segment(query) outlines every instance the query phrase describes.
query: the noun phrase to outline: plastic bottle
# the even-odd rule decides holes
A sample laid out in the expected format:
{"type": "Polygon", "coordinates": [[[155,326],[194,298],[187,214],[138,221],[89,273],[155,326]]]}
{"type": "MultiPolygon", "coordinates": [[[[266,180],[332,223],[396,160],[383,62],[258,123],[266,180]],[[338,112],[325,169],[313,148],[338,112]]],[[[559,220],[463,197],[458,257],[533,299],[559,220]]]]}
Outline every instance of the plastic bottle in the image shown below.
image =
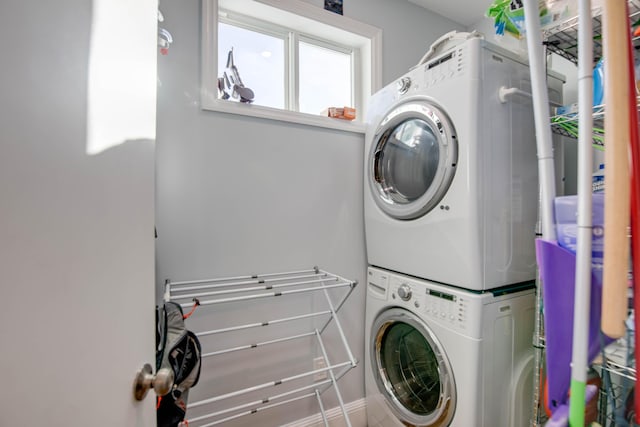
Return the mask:
{"type": "Polygon", "coordinates": [[[604,100],[604,58],[601,58],[598,62],[593,71],[593,106],[599,106],[603,104],[604,100]]]}
{"type": "Polygon", "coordinates": [[[592,191],[595,193],[604,191],[604,181],[605,177],[604,164],[600,164],[598,170],[592,174],[592,191]]]}

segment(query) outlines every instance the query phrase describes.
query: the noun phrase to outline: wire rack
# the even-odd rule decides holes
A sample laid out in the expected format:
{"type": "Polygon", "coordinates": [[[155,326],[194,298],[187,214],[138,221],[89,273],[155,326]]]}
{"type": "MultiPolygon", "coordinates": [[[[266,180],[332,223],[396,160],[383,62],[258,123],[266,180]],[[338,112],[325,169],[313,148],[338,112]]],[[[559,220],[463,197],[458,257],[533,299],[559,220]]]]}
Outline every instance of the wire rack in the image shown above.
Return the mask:
{"type": "MultiPolygon", "coordinates": [[[[633,333],[608,347],[602,358],[591,365],[598,370],[602,378],[602,384],[599,395],[599,404],[598,421],[604,427],[635,425],[629,423],[630,417],[628,401],[636,376],[636,369],[630,356],[634,349],[633,333]]],[[[579,49],[578,42],[578,15],[542,31],[542,37],[547,54],[554,53],[577,65],[579,49]]],[[[578,125],[579,113],[575,113],[551,116],[551,129],[554,134],[576,139],[578,135],[578,125]]],[[[592,8],[593,40],[593,54],[594,66],[603,56],[602,29],[602,6],[592,8]]],[[[592,113],[593,117],[592,143],[594,148],[604,150],[604,105],[594,106],[592,113]]],[[[547,419],[542,409],[540,389],[534,384],[534,412],[531,425],[538,426],[543,424],[547,419]]],[[[640,20],[640,0],[628,0],[629,20],[632,27],[640,20]]],[[[545,342],[544,337],[544,329],[540,327],[540,335],[534,337],[534,347],[540,350],[540,356],[544,353],[545,342]]],[[[632,42],[635,50],[640,49],[640,37],[633,37],[632,42]]],[[[536,362],[536,369],[540,368],[542,362],[536,362]]],[[[640,97],[636,100],[640,110],[640,97]]]]}
{"type": "MultiPolygon", "coordinates": [[[[576,16],[554,27],[543,32],[544,42],[548,52],[558,54],[577,65],[578,59],[578,17],[576,16]]],[[[551,116],[551,127],[553,133],[566,137],[577,139],[578,133],[578,113],[551,116]]],[[[603,56],[602,34],[602,7],[593,8],[593,44],[594,66],[603,56]]],[[[604,105],[594,106],[593,117],[592,144],[595,149],[604,150],[604,105]]],[[[640,0],[629,0],[629,19],[631,26],[640,19],[640,0]]],[[[633,42],[635,49],[640,49],[640,37],[634,37],[633,42]]]]}
{"type": "MultiPolygon", "coordinates": [[[[576,64],[578,61],[578,17],[576,16],[558,25],[543,32],[543,39],[548,50],[561,56],[576,64]]],[[[593,9],[593,47],[594,63],[601,59],[603,47],[602,42],[602,7],[600,6],[593,9]]],[[[628,5],[629,5],[630,23],[633,24],[640,18],[640,0],[629,0],[628,5]]],[[[635,48],[640,48],[640,38],[636,37],[633,41],[635,48]]]]}
{"type": "MultiPolygon", "coordinates": [[[[551,117],[551,126],[553,133],[570,138],[577,139],[578,135],[578,126],[579,118],[578,113],[569,113],[567,114],[556,115],[551,117]]],[[[594,106],[592,113],[593,117],[592,140],[593,147],[600,150],[604,150],[604,105],[594,106]]]]}
{"type": "Polygon", "coordinates": [[[598,421],[603,427],[618,426],[634,426],[633,421],[634,416],[633,403],[633,395],[636,376],[636,369],[634,365],[634,333],[629,329],[625,337],[613,343],[606,348],[603,355],[593,363],[593,367],[599,372],[601,379],[601,386],[599,394],[598,415],[598,421]]]}
{"type": "MultiPolygon", "coordinates": [[[[193,315],[187,322],[199,322],[198,315],[205,315],[213,309],[219,313],[230,304],[240,304],[240,308],[247,318],[254,315],[247,323],[226,325],[207,325],[208,319],[198,325],[216,326],[216,330],[192,328],[202,343],[202,359],[228,357],[227,362],[216,364],[230,370],[243,361],[257,367],[265,363],[262,359],[257,364],[255,350],[267,347],[286,355],[291,350],[280,347],[286,345],[299,346],[299,341],[315,342],[324,362],[323,367],[297,371],[293,368],[282,371],[280,377],[230,391],[222,391],[217,395],[192,402],[187,405],[186,420],[179,426],[202,427],[225,425],[234,420],[305,399],[312,399],[317,402],[324,425],[329,425],[322,398],[324,392],[333,388],[346,426],[351,426],[338,384],[339,380],[357,364],[338,318],[338,312],[358,283],[314,267],[310,270],[234,277],[183,281],[166,281],[164,300],[177,302],[185,309],[193,308],[193,315]],[[275,297],[278,301],[305,294],[321,294],[322,307],[310,311],[290,301],[276,309],[276,302],[269,302],[275,297]],[[340,360],[330,359],[330,349],[322,335],[330,325],[337,331],[342,349],[340,360]],[[246,342],[244,335],[238,333],[254,330],[258,340],[246,342]],[[266,328],[286,327],[277,331],[271,336],[266,328]],[[207,348],[221,343],[226,348],[207,348]],[[264,300],[266,305],[259,307],[254,304],[264,300]],[[300,331],[292,332],[298,326],[300,331]]],[[[272,375],[270,366],[265,366],[266,375],[272,375]]],[[[256,425],[264,425],[261,420],[256,420],[256,425]]],[[[207,374],[203,368],[201,376],[207,374]]]]}

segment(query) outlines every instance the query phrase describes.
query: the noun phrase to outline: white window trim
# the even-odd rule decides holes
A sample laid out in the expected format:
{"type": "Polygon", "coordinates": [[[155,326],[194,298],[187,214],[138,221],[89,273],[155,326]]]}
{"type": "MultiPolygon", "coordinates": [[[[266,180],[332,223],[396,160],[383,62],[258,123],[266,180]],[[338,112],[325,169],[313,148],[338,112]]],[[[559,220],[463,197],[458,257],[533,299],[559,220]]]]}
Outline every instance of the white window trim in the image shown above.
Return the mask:
{"type": "MultiPolygon", "coordinates": [[[[202,0],[202,26],[203,32],[202,48],[201,109],[255,117],[340,130],[359,133],[364,133],[364,118],[366,111],[364,105],[357,113],[357,121],[350,121],[250,104],[242,104],[218,99],[217,88],[217,41],[218,19],[218,0],[202,0]]],[[[364,87],[370,87],[371,95],[381,88],[382,76],[382,31],[377,28],[325,10],[299,0],[251,0],[256,2],[282,10],[292,14],[334,27],[370,40],[370,44],[362,53],[361,63],[371,62],[370,75],[362,83],[364,87]]],[[[362,99],[366,106],[367,99],[362,99]]],[[[241,0],[235,0],[239,4],[241,0]]]]}

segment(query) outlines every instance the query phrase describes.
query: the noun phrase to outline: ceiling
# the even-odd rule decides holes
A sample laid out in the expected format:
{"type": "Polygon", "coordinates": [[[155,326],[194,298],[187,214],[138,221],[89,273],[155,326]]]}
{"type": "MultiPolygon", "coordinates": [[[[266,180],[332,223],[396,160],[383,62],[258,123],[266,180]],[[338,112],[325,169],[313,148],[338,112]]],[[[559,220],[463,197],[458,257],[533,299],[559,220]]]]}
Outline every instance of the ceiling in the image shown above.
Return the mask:
{"type": "Polygon", "coordinates": [[[409,0],[410,2],[423,7],[439,14],[453,21],[465,26],[469,26],[476,23],[481,20],[492,2],[488,0],[409,0]]]}

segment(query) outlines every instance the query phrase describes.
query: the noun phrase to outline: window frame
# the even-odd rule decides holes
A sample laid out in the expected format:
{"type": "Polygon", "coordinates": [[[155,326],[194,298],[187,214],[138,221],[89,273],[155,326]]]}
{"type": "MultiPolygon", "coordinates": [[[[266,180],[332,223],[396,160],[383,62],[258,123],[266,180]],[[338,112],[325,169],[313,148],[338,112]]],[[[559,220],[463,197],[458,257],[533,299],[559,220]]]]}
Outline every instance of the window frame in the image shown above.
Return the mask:
{"type": "MultiPolygon", "coordinates": [[[[381,88],[381,73],[382,31],[377,28],[325,10],[299,0],[235,0],[234,4],[255,7],[271,8],[281,14],[295,16],[297,21],[312,21],[326,28],[331,26],[337,33],[341,32],[353,35],[361,44],[361,58],[352,58],[353,64],[352,70],[362,67],[359,72],[362,77],[362,83],[353,87],[357,111],[357,119],[353,121],[334,119],[317,115],[256,105],[231,102],[219,99],[217,91],[218,53],[217,41],[219,0],[202,0],[202,62],[201,85],[201,109],[243,115],[360,133],[364,133],[364,119],[368,98],[381,88]],[[369,64],[368,71],[365,64],[369,64]]],[[[314,45],[318,40],[311,34],[297,30],[314,45]]],[[[285,73],[298,72],[292,63],[285,64],[285,73]]],[[[288,93],[287,95],[291,100],[295,94],[288,93]]],[[[260,32],[264,32],[264,27],[259,27],[260,32]]]]}
{"type": "Polygon", "coordinates": [[[340,43],[337,43],[266,21],[220,8],[218,27],[221,23],[257,33],[280,39],[284,44],[285,57],[283,78],[284,82],[284,110],[300,112],[300,64],[299,60],[301,43],[343,54],[349,57],[351,70],[350,79],[351,90],[349,96],[351,100],[348,106],[355,107],[358,111],[362,110],[360,85],[356,77],[360,78],[362,74],[359,48],[340,43]]]}

